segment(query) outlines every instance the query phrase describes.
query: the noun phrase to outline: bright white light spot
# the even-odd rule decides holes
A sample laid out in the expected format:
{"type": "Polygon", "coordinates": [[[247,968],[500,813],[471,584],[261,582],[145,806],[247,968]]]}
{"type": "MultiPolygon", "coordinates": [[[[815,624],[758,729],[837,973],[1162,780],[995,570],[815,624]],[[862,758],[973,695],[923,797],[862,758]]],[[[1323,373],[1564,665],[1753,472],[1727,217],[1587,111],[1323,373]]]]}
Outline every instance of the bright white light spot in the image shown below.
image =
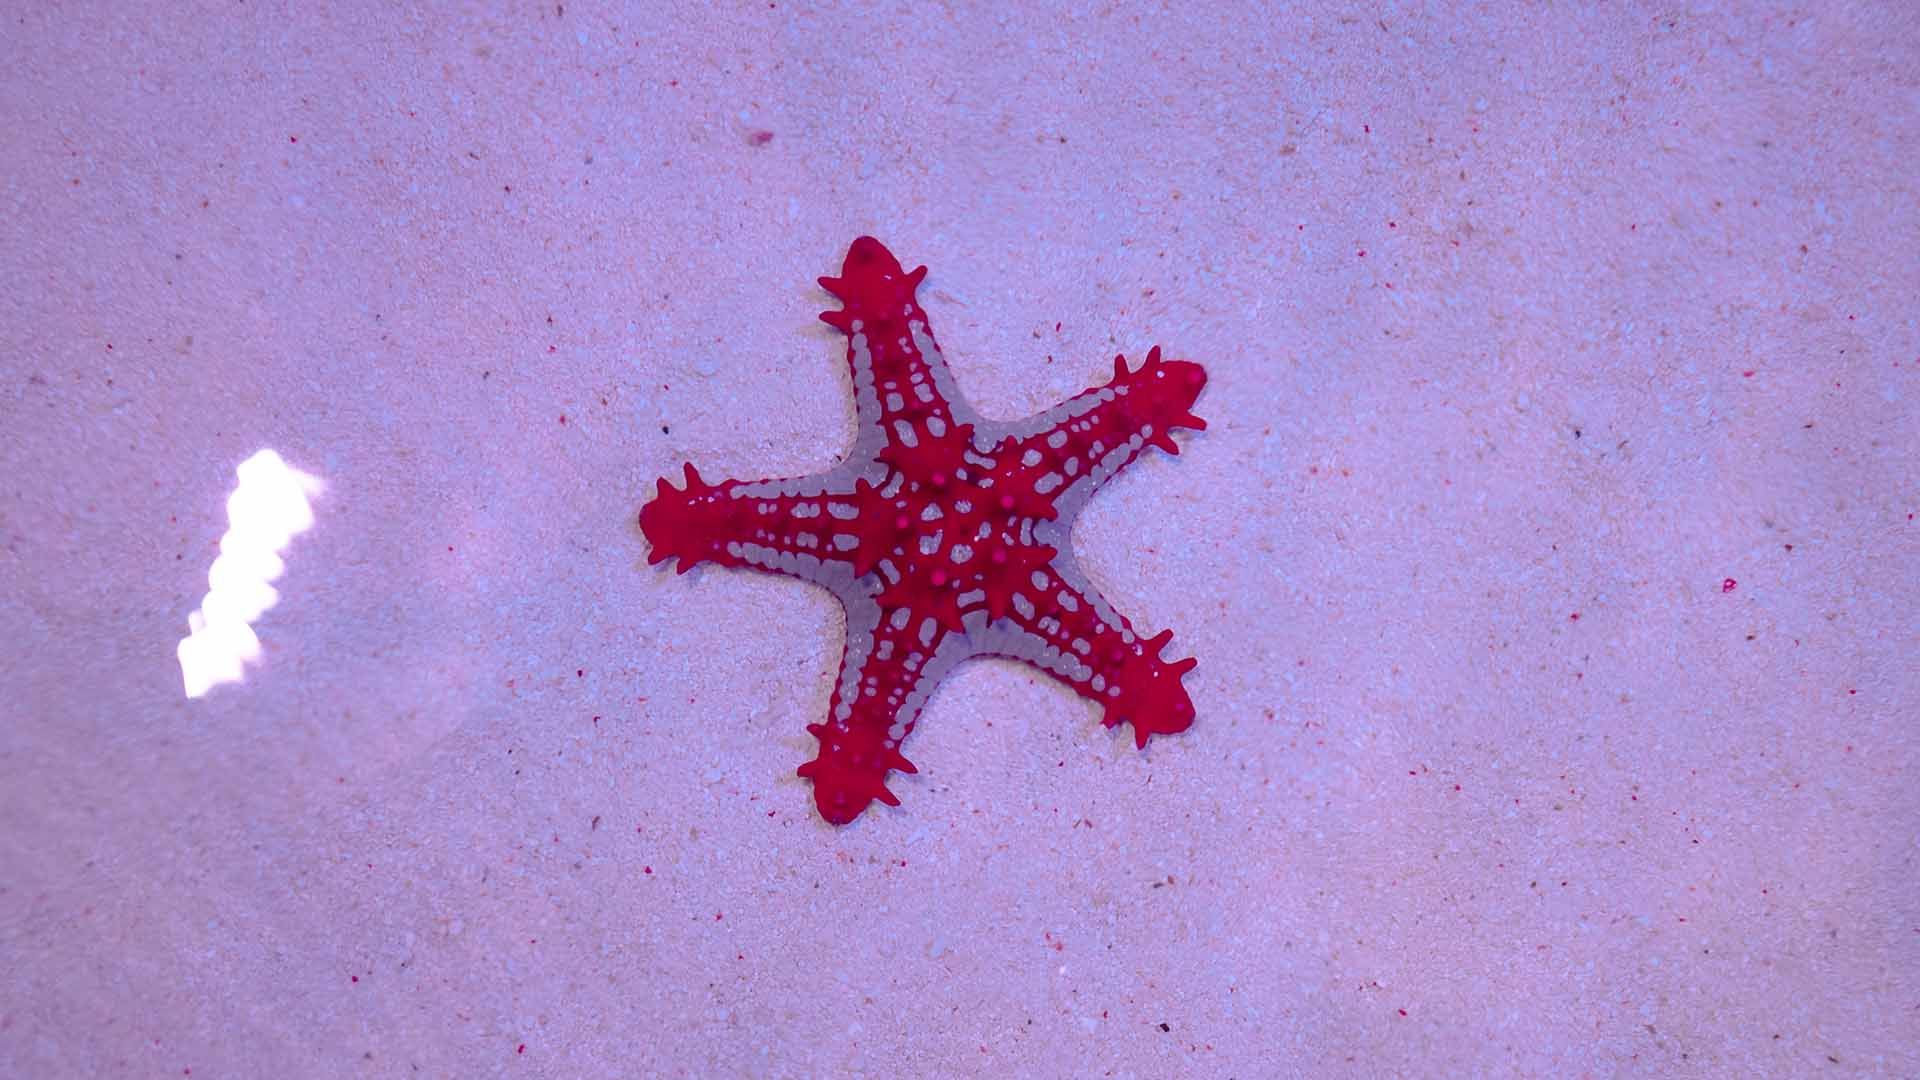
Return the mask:
{"type": "Polygon", "coordinates": [[[256,453],[236,469],[239,483],[227,504],[230,526],[220,543],[220,552],[209,572],[210,590],[199,609],[188,616],[190,635],[181,641],[177,651],[188,698],[198,698],[220,683],[241,681],[244,663],[258,660],[261,647],[250,625],[277,602],[278,592],[270,585],[286,568],[279,554],[295,536],[311,527],[315,520],[308,500],[324,490],[320,479],[290,468],[278,454],[269,449],[256,453]]]}

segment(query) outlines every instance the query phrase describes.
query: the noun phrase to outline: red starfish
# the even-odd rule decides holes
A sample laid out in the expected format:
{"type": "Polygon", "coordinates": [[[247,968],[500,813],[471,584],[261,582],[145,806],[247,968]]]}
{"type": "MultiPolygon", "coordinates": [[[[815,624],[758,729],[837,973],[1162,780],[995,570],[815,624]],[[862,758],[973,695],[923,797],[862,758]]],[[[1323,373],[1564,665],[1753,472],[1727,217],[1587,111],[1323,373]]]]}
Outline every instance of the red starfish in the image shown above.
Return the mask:
{"type": "Polygon", "coordinates": [[[1145,640],[1085,581],[1067,543],[1072,522],[1094,489],[1152,445],[1177,454],[1171,429],[1206,427],[1190,410],[1206,380],[1197,363],[1161,360],[1157,346],[1137,371],[1116,356],[1112,381],[1022,422],[985,421],[960,396],[914,294],[927,268],[907,272],[878,240],[861,236],[850,246],[839,277],[818,279],[845,307],[819,317],[846,334],[859,425],[855,446],[838,468],[810,477],[709,484],[687,463],[683,490],[662,479],[638,518],[655,564],[678,556],[680,573],[703,561],[788,573],[831,589],[846,607],[846,644],[827,722],[807,726],[820,742],[819,756],[799,768],[824,819],[838,826],[852,821],[875,799],[898,806],[884,782],[888,771],[917,772],[899,750],[927,697],[951,668],[972,655],[1000,655],[1033,663],[1104,707],[1104,724],[1130,723],[1141,748],[1151,735],[1185,731],[1195,712],[1180,679],[1197,661],[1160,659],[1172,631],[1145,640]]]}

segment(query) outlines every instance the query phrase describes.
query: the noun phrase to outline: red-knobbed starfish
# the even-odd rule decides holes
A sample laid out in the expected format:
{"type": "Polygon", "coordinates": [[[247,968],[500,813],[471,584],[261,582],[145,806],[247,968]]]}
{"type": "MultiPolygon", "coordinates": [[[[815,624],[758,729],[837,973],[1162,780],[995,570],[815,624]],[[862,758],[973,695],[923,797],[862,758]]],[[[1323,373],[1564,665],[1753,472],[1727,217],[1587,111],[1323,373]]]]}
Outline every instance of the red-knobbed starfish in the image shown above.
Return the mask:
{"type": "Polygon", "coordinates": [[[1157,346],[1137,371],[1116,356],[1112,381],[1022,422],[999,423],[982,419],[961,397],[914,294],[927,268],[908,273],[878,240],[861,236],[849,247],[840,276],[819,283],[846,306],[819,317],[846,335],[859,432],[849,457],[829,472],[801,478],[706,483],[688,463],[683,491],[659,479],[656,496],[638,514],[655,564],[678,556],[680,573],[703,561],[786,573],[830,588],[846,607],[846,647],[827,722],[807,726],[821,748],[797,773],[812,780],[819,814],[835,826],[851,822],[875,799],[898,806],[884,782],[889,771],[917,772],[899,750],[928,695],[951,668],[972,655],[999,655],[1031,662],[1104,707],[1104,724],[1131,723],[1137,743],[1188,728],[1195,712],[1180,679],[1197,662],[1161,660],[1171,630],[1145,640],[1085,581],[1067,542],[1073,520],[1094,490],[1151,445],[1177,454],[1171,429],[1206,427],[1190,410],[1206,380],[1197,363],[1161,360],[1157,346]]]}

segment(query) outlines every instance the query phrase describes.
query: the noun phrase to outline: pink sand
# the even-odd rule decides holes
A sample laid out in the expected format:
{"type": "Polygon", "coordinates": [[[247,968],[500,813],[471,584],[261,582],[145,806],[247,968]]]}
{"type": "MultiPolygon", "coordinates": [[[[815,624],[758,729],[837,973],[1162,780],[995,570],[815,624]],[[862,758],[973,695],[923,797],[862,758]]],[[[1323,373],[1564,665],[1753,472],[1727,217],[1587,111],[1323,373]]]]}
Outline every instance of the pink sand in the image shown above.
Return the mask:
{"type": "Polygon", "coordinates": [[[1420,15],[1324,5],[1203,15],[1072,4],[1016,17],[965,5],[825,10],[782,4],[488,5],[408,15],[406,5],[16,5],[0,29],[0,249],[0,1074],[9,1077],[1920,1076],[1919,323],[1919,25],[1909,5],[1602,5],[1609,14],[1442,3],[1420,15]],[[1174,629],[1199,721],[1142,752],[1065,688],[1010,662],[968,663],[936,691],[905,750],[922,771],[848,829],[824,825],[798,777],[838,663],[840,612],[828,593],[763,574],[651,570],[633,516],[656,478],[693,459],[710,478],[818,472],[853,439],[841,338],[813,317],[832,303],[813,283],[865,232],[932,272],[921,295],[964,392],[989,417],[1022,417],[1075,393],[1154,344],[1208,366],[1207,431],[1140,462],[1093,499],[1074,538],[1082,567],[1137,627],[1174,629]],[[293,541],[246,680],[188,700],[174,650],[205,590],[237,464],[264,447],[325,482],[313,529],[293,541]]]}

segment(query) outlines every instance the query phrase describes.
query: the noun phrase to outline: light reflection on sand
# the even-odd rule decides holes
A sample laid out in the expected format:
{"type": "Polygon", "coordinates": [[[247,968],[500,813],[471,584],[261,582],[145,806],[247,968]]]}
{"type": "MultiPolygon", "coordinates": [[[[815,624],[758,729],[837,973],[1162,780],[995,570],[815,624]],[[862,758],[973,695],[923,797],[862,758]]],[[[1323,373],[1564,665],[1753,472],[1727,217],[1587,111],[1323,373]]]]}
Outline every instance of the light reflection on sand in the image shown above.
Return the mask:
{"type": "Polygon", "coordinates": [[[291,468],[275,451],[263,448],[236,468],[239,483],[227,503],[230,524],[208,576],[210,589],[199,609],[188,616],[190,635],[180,642],[177,650],[187,697],[197,699],[221,683],[242,681],[244,664],[257,661],[262,650],[251,625],[278,601],[278,593],[270,584],[286,570],[280,554],[294,537],[312,527],[315,519],[309,500],[325,490],[321,479],[291,468]]]}

